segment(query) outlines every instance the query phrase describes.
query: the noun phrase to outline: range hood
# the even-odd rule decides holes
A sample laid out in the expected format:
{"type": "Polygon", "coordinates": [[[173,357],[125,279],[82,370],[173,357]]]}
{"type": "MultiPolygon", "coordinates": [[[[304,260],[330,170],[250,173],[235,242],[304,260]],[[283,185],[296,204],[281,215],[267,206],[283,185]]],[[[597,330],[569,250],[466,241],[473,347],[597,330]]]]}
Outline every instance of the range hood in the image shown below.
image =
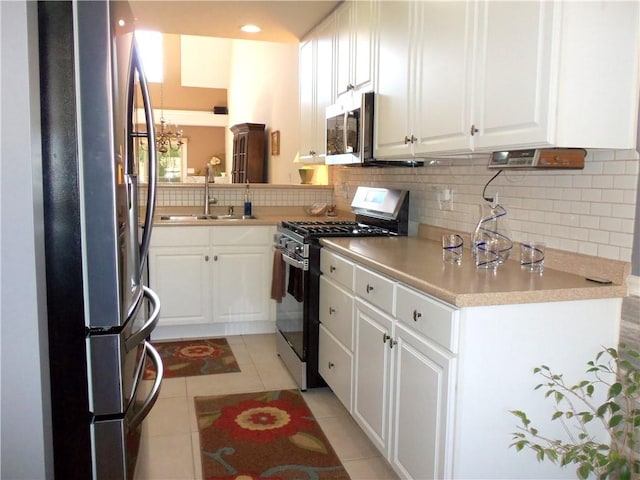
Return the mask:
{"type": "Polygon", "coordinates": [[[515,168],[524,169],[583,169],[587,152],[583,149],[577,148],[545,148],[541,149],[529,149],[493,152],[490,158],[488,168],[503,169],[507,168],[511,169],[515,168]]]}

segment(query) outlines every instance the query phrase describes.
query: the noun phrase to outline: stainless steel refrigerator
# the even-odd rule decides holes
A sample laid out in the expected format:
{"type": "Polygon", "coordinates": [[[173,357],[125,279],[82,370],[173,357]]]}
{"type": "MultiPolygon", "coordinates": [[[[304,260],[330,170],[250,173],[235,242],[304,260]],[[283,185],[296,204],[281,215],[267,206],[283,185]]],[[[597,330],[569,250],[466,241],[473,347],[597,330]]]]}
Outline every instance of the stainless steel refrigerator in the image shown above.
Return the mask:
{"type": "Polygon", "coordinates": [[[55,478],[126,479],[134,476],[139,445],[141,424],[157,398],[162,378],[162,362],[148,340],[159,318],[160,300],[145,284],[145,273],[155,200],[156,166],[154,150],[150,149],[148,188],[144,211],[139,213],[137,145],[142,137],[155,146],[151,104],[135,41],[133,18],[126,2],[84,1],[38,3],[38,12],[46,272],[54,464],[55,478]],[[141,387],[144,369],[153,364],[158,374],[152,385],[141,387]],[[135,119],[136,105],[144,105],[146,126],[138,129],[135,119]]]}

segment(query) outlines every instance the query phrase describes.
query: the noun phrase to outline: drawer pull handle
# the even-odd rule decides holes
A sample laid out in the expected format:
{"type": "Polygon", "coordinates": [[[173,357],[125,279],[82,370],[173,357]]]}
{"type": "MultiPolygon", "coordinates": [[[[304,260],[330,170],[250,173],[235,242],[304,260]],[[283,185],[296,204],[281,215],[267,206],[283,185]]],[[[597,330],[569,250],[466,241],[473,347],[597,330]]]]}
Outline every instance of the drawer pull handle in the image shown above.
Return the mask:
{"type": "Polygon", "coordinates": [[[328,364],[328,368],[330,369],[334,367],[335,365],[335,364],[329,361],[328,364]]]}
{"type": "Polygon", "coordinates": [[[372,285],[368,284],[366,286],[366,292],[369,293],[374,290],[374,287],[372,285]]]}
{"type": "Polygon", "coordinates": [[[392,349],[396,344],[397,346],[397,340],[392,340],[394,339],[389,338],[389,348],[392,349]]]}
{"type": "Polygon", "coordinates": [[[420,318],[421,318],[422,314],[416,310],[413,310],[413,320],[416,321],[420,318]]]}
{"type": "Polygon", "coordinates": [[[329,315],[333,315],[336,311],[333,307],[329,307],[329,315]]]}
{"type": "Polygon", "coordinates": [[[331,265],[330,265],[329,269],[331,273],[335,272],[336,268],[335,266],[331,265]]]}
{"type": "Polygon", "coordinates": [[[391,339],[391,336],[386,334],[386,332],[384,332],[383,335],[383,343],[387,343],[386,342],[391,339]]]}
{"type": "Polygon", "coordinates": [[[207,255],[205,255],[204,259],[206,260],[204,261],[209,261],[209,256],[207,255]]]}

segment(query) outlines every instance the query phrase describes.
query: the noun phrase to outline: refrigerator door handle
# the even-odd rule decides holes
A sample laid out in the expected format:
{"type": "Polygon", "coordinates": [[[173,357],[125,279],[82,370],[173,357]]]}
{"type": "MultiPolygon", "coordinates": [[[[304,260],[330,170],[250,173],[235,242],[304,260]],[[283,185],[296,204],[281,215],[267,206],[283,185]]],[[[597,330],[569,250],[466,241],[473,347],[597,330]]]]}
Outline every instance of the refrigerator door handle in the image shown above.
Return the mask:
{"type": "Polygon", "coordinates": [[[153,363],[156,370],[156,377],[152,389],[141,407],[130,421],[129,426],[131,429],[135,429],[144,419],[146,417],[158,398],[160,392],[160,388],[163,376],[163,365],[160,355],[154,347],[149,342],[145,341],[145,354],[147,354],[153,363]]]}
{"type": "MultiPolygon", "coordinates": [[[[153,115],[148,85],[139,54],[137,45],[134,40],[132,58],[134,69],[138,71],[145,119],[148,148],[149,155],[147,199],[144,224],[140,246],[141,271],[147,258],[150,242],[156,198],[157,176],[157,155],[155,147],[156,140],[153,115]]],[[[130,119],[133,114],[133,110],[127,113],[130,119]]],[[[135,108],[131,105],[131,109],[135,108]]]]}
{"type": "Polygon", "coordinates": [[[125,341],[125,350],[128,352],[137,347],[141,343],[147,339],[158,323],[160,310],[160,300],[156,293],[147,286],[143,286],[143,295],[149,300],[153,310],[152,311],[144,325],[125,341]]]}

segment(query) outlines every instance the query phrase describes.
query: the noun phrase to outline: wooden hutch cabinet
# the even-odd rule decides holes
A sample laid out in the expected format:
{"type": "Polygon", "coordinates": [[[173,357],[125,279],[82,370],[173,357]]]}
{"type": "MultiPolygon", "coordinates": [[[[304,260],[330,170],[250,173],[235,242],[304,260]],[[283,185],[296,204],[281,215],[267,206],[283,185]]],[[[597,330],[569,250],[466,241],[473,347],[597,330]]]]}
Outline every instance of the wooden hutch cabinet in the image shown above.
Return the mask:
{"type": "Polygon", "coordinates": [[[231,174],[233,183],[265,183],[267,179],[266,156],[266,145],[265,124],[248,123],[236,124],[230,128],[234,136],[233,141],[233,161],[231,174]]]}

